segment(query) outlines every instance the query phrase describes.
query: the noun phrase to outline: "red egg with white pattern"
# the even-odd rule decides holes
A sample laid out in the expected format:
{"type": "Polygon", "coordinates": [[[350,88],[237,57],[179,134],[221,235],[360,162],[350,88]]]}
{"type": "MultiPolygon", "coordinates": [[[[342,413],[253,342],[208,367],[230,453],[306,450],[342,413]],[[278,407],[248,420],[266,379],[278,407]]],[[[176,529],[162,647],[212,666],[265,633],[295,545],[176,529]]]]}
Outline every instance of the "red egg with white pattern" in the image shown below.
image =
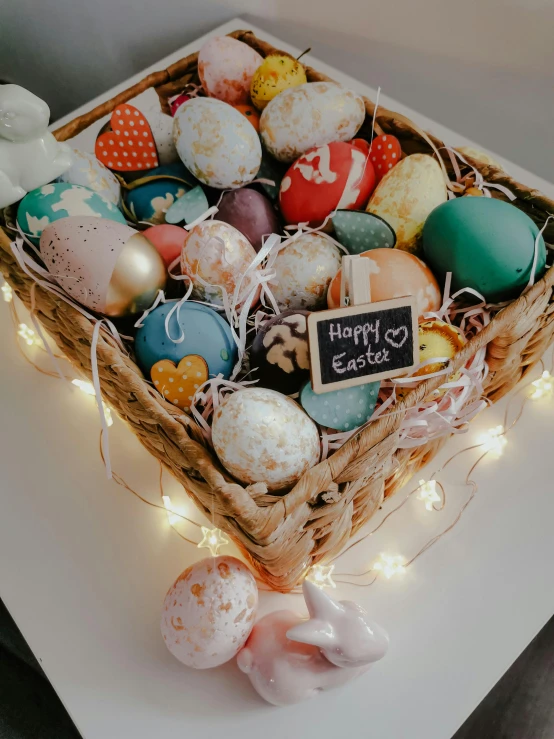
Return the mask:
{"type": "Polygon", "coordinates": [[[367,148],[361,145],[358,139],[352,142],[334,142],[310,150],[304,154],[290,167],[282,181],[279,195],[281,211],[287,223],[292,224],[307,222],[312,226],[319,226],[328,215],[336,209],[361,209],[366,204],[375,186],[375,171],[368,157],[367,148]]]}

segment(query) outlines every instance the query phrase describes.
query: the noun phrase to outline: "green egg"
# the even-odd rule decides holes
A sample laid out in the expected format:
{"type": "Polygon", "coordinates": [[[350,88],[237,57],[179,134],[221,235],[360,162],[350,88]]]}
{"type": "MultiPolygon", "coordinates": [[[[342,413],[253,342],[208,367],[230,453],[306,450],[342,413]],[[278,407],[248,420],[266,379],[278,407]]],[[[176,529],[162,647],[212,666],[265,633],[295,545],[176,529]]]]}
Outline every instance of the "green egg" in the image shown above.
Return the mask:
{"type": "MultiPolygon", "coordinates": [[[[496,199],[484,197],[460,197],[446,202],[432,211],[425,224],[423,232],[423,248],[426,261],[438,276],[444,277],[447,272],[452,272],[452,292],[470,287],[483,295],[488,302],[498,302],[518,297],[529,282],[534,258],[535,240],[540,230],[530,218],[512,204],[496,199]]],[[[540,279],[545,271],[546,259],[546,247],[541,235],[538,241],[538,252],[534,281],[540,279]]]]}

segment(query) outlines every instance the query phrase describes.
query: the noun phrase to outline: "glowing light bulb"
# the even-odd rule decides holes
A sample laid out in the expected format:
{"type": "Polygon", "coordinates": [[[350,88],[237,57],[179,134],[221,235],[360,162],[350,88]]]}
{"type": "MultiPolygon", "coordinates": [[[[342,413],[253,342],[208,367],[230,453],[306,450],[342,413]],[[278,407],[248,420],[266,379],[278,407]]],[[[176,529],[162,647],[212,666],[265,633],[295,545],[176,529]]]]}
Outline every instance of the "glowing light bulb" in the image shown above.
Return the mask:
{"type": "Polygon", "coordinates": [[[403,574],[405,571],[405,558],[399,555],[390,555],[381,553],[378,560],[373,565],[373,569],[383,574],[388,580],[395,575],[403,574]]]}
{"type": "Polygon", "coordinates": [[[332,575],[335,565],[314,565],[309,570],[306,576],[306,579],[322,589],[326,587],[336,588],[336,585],[332,578],[332,575]]]}
{"type": "Polygon", "coordinates": [[[532,383],[534,390],[530,397],[533,399],[540,399],[544,397],[548,397],[554,395],[554,378],[546,369],[542,374],[540,378],[532,383]]]}
{"type": "Polygon", "coordinates": [[[36,345],[40,344],[40,339],[36,335],[34,331],[25,324],[21,323],[19,325],[17,333],[25,342],[29,346],[36,345]]]}
{"type": "Polygon", "coordinates": [[[1,289],[3,296],[4,301],[8,303],[12,301],[13,297],[13,291],[11,287],[8,283],[4,283],[0,289],[1,289]]]}
{"type": "Polygon", "coordinates": [[[490,429],[479,437],[479,443],[482,445],[486,452],[490,452],[497,456],[501,456],[508,440],[504,437],[505,431],[503,425],[499,425],[490,429]]]}
{"type": "Polygon", "coordinates": [[[425,508],[429,511],[434,510],[434,502],[441,502],[441,497],[437,492],[436,488],[437,484],[435,480],[425,481],[420,479],[419,483],[420,487],[420,491],[416,498],[425,503],[425,508]]]}
{"type": "Polygon", "coordinates": [[[207,527],[201,526],[203,538],[197,546],[200,548],[208,548],[210,551],[212,556],[216,556],[218,554],[219,548],[229,543],[229,539],[224,535],[222,531],[216,528],[210,529],[207,527]]]}
{"type": "Polygon", "coordinates": [[[175,523],[179,522],[181,518],[176,512],[172,506],[170,497],[166,495],[162,495],[162,499],[164,506],[167,511],[168,520],[171,526],[175,524],[175,523]]]}
{"type": "MultiPolygon", "coordinates": [[[[94,396],[96,395],[94,387],[92,383],[78,379],[72,380],[72,384],[79,388],[85,394],[94,396]]],[[[113,424],[113,419],[112,415],[111,410],[103,400],[102,405],[107,425],[110,428],[113,424]]]]}

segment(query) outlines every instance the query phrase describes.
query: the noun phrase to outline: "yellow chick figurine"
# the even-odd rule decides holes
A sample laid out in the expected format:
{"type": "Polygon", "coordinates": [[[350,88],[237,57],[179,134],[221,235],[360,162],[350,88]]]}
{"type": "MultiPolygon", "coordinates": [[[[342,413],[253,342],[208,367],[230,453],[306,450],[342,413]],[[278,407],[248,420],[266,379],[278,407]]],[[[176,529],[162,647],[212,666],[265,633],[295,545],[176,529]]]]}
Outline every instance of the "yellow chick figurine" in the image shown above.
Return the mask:
{"type": "Polygon", "coordinates": [[[286,89],[306,83],[307,79],[302,64],[292,57],[278,54],[271,54],[266,57],[264,61],[254,74],[251,84],[251,98],[253,103],[258,110],[263,110],[269,102],[281,92],[286,89]]]}

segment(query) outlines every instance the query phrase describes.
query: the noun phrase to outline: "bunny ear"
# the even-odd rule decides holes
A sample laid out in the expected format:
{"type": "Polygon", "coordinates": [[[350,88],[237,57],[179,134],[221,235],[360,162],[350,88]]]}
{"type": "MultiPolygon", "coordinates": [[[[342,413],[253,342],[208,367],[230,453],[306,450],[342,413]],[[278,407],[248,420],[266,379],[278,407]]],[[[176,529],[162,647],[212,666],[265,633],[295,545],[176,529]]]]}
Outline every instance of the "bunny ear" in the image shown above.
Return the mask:
{"type": "Polygon", "coordinates": [[[286,633],[287,638],[293,641],[311,645],[321,648],[329,648],[334,644],[335,640],[334,634],[331,626],[326,622],[315,619],[310,619],[288,630],[286,633]]]}
{"type": "Polygon", "coordinates": [[[304,580],[302,586],[304,598],[311,618],[314,618],[332,622],[340,614],[344,612],[344,607],[339,603],[335,601],[320,588],[308,580],[304,580]]]}

